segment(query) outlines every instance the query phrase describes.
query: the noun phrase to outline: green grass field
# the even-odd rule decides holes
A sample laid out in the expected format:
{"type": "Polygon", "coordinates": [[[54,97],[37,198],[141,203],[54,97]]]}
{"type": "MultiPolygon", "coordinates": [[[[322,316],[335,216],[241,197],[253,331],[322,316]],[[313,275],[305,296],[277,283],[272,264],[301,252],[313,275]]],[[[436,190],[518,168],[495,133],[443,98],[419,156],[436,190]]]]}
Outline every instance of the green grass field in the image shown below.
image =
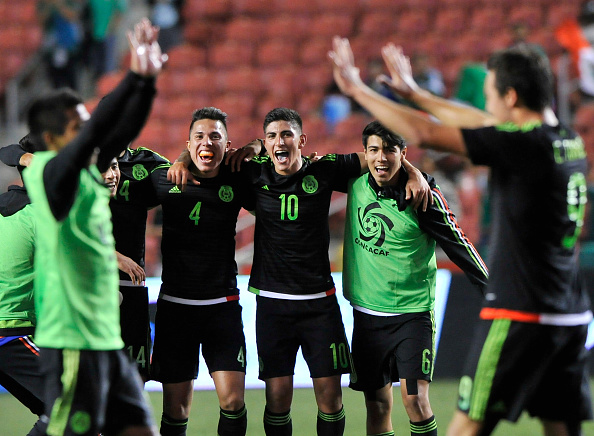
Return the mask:
{"type": "MultiPolygon", "coordinates": [[[[218,404],[215,391],[196,391],[187,435],[215,436],[218,419],[218,404]]],[[[0,395],[0,436],[18,436],[25,435],[33,424],[35,417],[10,395],[0,395]]],[[[312,389],[299,389],[295,391],[292,413],[294,436],[311,436],[316,434],[316,416],[317,410],[312,389]]],[[[431,384],[430,393],[432,407],[438,422],[439,434],[445,434],[445,430],[455,408],[457,380],[436,380],[431,384]]],[[[346,388],[343,391],[345,408],[347,416],[345,436],[365,436],[365,410],[362,394],[346,388]]],[[[262,415],[264,403],[264,390],[247,390],[246,395],[246,402],[248,409],[248,435],[263,435],[262,415]]],[[[504,421],[496,430],[494,436],[529,436],[542,434],[540,423],[525,414],[515,426],[504,421]]],[[[407,417],[402,407],[398,395],[395,399],[395,410],[393,414],[393,421],[396,435],[406,436],[410,434],[407,417]]],[[[162,395],[157,392],[150,392],[149,396],[153,406],[156,420],[160,420],[162,395]]],[[[594,422],[588,422],[583,427],[583,436],[594,436],[594,422]]],[[[594,379],[591,385],[594,391],[594,379]]]]}

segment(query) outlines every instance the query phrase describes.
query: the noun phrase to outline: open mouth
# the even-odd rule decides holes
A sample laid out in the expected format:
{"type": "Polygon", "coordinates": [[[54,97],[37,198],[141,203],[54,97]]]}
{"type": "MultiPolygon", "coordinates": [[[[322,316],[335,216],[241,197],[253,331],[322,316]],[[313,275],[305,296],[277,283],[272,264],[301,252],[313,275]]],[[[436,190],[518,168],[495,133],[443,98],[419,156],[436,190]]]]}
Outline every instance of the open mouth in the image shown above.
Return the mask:
{"type": "Polygon", "coordinates": [[[389,166],[376,166],[375,168],[376,172],[378,175],[382,175],[387,174],[389,168],[387,167],[389,166]]]}
{"type": "Polygon", "coordinates": [[[201,161],[206,162],[211,162],[213,159],[214,155],[215,154],[211,151],[204,150],[199,152],[199,157],[201,161]]]}
{"type": "Polygon", "coordinates": [[[282,164],[284,164],[288,162],[289,158],[289,152],[287,151],[276,151],[275,154],[276,161],[282,164]]]}

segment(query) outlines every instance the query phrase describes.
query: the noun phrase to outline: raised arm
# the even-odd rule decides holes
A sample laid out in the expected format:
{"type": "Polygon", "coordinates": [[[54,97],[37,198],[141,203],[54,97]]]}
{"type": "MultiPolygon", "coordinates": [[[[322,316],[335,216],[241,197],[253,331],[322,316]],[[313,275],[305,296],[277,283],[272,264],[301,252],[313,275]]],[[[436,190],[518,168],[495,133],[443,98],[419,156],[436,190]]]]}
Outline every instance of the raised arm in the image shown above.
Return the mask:
{"type": "Polygon", "coordinates": [[[429,119],[423,113],[394,102],[382,96],[363,83],[360,77],[359,69],[355,67],[353,54],[347,39],[335,37],[333,41],[333,50],[328,54],[333,63],[335,81],[343,93],[354,98],[359,104],[365,108],[386,127],[404,137],[409,145],[422,147],[451,152],[462,155],[467,154],[462,135],[459,129],[454,127],[443,125],[429,119]]]}
{"type": "Polygon", "coordinates": [[[93,152],[97,147],[104,156],[109,155],[110,159],[102,158],[103,164],[109,161],[127,146],[128,142],[121,141],[115,145],[108,140],[119,134],[113,130],[124,117],[130,117],[136,131],[127,130],[128,134],[136,135],[140,130],[150,110],[150,106],[155,93],[155,77],[161,70],[163,60],[160,49],[156,41],[159,32],[145,19],[136,25],[134,34],[129,33],[131,57],[131,70],[115,89],[101,101],[93,115],[83,127],[75,139],[60,151],[56,157],[49,161],[44,170],[44,184],[51,209],[57,219],[62,219],[67,215],[75,196],[78,185],[78,178],[80,170],[88,165],[93,152]]]}
{"type": "Polygon", "coordinates": [[[409,57],[405,56],[401,48],[390,43],[382,48],[382,55],[391,77],[383,75],[378,78],[380,82],[392,89],[395,93],[417,105],[437,118],[445,125],[469,128],[476,128],[496,124],[496,120],[488,113],[472,107],[439,97],[419,87],[413,78],[409,57]]]}

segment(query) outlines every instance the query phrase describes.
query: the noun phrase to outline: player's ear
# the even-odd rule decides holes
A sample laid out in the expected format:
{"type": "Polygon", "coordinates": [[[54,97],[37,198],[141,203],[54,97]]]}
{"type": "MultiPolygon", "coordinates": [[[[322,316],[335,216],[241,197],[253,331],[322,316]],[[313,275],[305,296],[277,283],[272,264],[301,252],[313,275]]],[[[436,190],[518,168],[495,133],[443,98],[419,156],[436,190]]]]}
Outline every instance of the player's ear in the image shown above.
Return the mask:
{"type": "Polygon", "coordinates": [[[189,151],[190,147],[190,140],[187,140],[186,143],[186,147],[189,151]]]}
{"type": "Polygon", "coordinates": [[[304,147],[307,141],[307,135],[303,133],[301,133],[299,139],[299,147],[300,149],[304,147]]]}
{"type": "Polygon", "coordinates": [[[231,145],[231,141],[227,141],[226,143],[225,150],[223,151],[227,152],[229,149],[231,145]]]}
{"type": "Polygon", "coordinates": [[[406,158],[407,148],[407,147],[401,149],[401,161],[402,161],[406,158]]]}
{"type": "Polygon", "coordinates": [[[518,104],[518,96],[516,90],[513,88],[509,87],[506,91],[504,95],[504,100],[507,106],[510,108],[516,107],[518,104]]]}

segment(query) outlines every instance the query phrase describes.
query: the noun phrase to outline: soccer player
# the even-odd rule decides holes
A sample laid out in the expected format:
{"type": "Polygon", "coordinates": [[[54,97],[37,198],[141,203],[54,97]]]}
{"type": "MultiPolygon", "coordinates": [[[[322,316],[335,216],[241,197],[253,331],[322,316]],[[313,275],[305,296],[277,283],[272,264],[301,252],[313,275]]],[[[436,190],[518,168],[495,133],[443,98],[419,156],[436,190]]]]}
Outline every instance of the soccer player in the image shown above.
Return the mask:
{"type": "Polygon", "coordinates": [[[354,321],[352,352],[354,369],[351,379],[351,388],[364,392],[367,414],[367,435],[394,435],[391,420],[393,398],[392,383],[399,380],[402,399],[409,418],[411,435],[437,435],[437,425],[430,405],[428,391],[433,372],[435,335],[434,314],[436,275],[435,246],[437,242],[454,262],[466,273],[471,281],[482,291],[487,282],[487,270],[480,256],[458,225],[454,216],[433,177],[426,175],[435,201],[426,211],[415,212],[405,199],[405,185],[409,176],[401,166],[407,150],[403,138],[389,131],[377,121],[373,121],[364,128],[362,137],[369,173],[349,182],[343,258],[343,289],[345,297],[353,305],[354,321]]]}
{"type": "MultiPolygon", "coordinates": [[[[293,432],[290,411],[293,392],[293,377],[296,355],[300,347],[310,370],[318,409],[317,435],[343,435],[346,417],[342,404],[341,375],[351,371],[351,361],[349,349],[331,275],[328,253],[329,241],[328,215],[332,191],[346,185],[348,179],[357,177],[368,169],[362,153],[345,155],[330,154],[322,157],[314,164],[301,154],[307,140],[299,113],[289,108],[275,108],[267,114],[263,125],[267,155],[243,164],[241,174],[248,179],[256,198],[256,221],[253,264],[248,289],[257,295],[256,335],[260,367],[259,377],[266,383],[266,405],[264,415],[264,427],[267,435],[289,435],[293,432]]],[[[407,168],[416,175],[415,181],[424,180],[418,171],[406,161],[407,168]]],[[[407,194],[418,194],[420,187],[407,185],[407,194]]],[[[423,202],[422,196],[414,195],[415,201],[423,202]]]]}
{"type": "Polygon", "coordinates": [[[151,344],[148,289],[145,285],[146,274],[144,268],[147,210],[159,205],[150,175],[153,171],[163,166],[169,167],[169,162],[166,158],[147,148],[140,147],[136,149],[126,148],[124,154],[118,158],[116,163],[119,171],[119,182],[115,182],[115,190],[110,201],[110,208],[112,215],[113,231],[120,278],[119,287],[122,299],[120,306],[120,321],[125,350],[131,359],[136,362],[140,374],[144,381],[150,380],[150,356],[151,344]]]}
{"type": "Polygon", "coordinates": [[[51,435],[94,435],[103,431],[109,434],[138,435],[156,435],[149,406],[143,396],[141,381],[135,369],[121,349],[123,345],[120,334],[117,284],[117,267],[108,204],[109,194],[101,179],[100,170],[106,171],[108,162],[115,156],[138,134],[149,112],[155,92],[154,81],[162,66],[162,56],[157,42],[158,30],[144,19],[129,36],[131,56],[131,70],[114,91],[103,99],[90,119],[79,96],[68,90],[58,90],[37,99],[29,109],[27,121],[32,141],[39,151],[23,175],[34,210],[36,231],[35,242],[35,276],[34,287],[37,321],[35,340],[41,349],[41,363],[44,376],[46,413],[49,417],[47,433],[51,435]],[[95,148],[99,149],[98,166],[91,162],[95,148]]]}
{"type": "Polygon", "coordinates": [[[524,409],[541,419],[547,435],[580,435],[581,421],[593,418],[586,367],[587,351],[584,346],[588,324],[592,319],[589,298],[580,279],[576,243],[582,226],[586,200],[586,156],[582,140],[570,128],[547,119],[553,88],[553,77],[547,60],[529,47],[516,47],[497,52],[490,57],[485,87],[488,113],[459,106],[419,90],[409,74],[410,65],[399,49],[390,44],[382,51],[397,90],[444,122],[440,124],[404,106],[385,100],[362,83],[347,39],[336,38],[330,55],[334,65],[334,77],[343,92],[351,96],[388,128],[401,134],[410,144],[468,156],[474,164],[490,166],[493,227],[489,258],[492,262],[488,287],[474,340],[460,384],[458,408],[447,431],[451,435],[489,435],[501,418],[515,422],[524,409]]]}
{"type": "MultiPolygon", "coordinates": [[[[36,320],[33,296],[33,285],[34,271],[33,267],[35,227],[33,209],[24,187],[14,185],[9,187],[8,191],[0,196],[0,238],[2,242],[0,253],[0,384],[34,414],[40,416],[44,413],[43,394],[43,381],[39,366],[39,350],[32,338],[35,328],[36,320]]],[[[45,435],[46,423],[40,418],[28,434],[29,436],[45,435]]],[[[5,147],[2,158],[7,157],[5,147]]],[[[26,137],[20,141],[21,145],[26,141],[26,137]]],[[[17,159],[16,163],[26,163],[17,159]]]]}
{"type": "MultiPolygon", "coordinates": [[[[189,184],[183,191],[174,183],[168,181],[166,168],[156,169],[151,175],[163,213],[162,260],[163,265],[162,284],[157,306],[152,373],[154,379],[163,383],[163,414],[161,422],[162,436],[185,435],[193,396],[193,383],[198,374],[200,348],[219,397],[220,413],[218,436],[245,435],[247,426],[247,411],[244,403],[246,352],[237,282],[237,266],[235,260],[235,229],[240,208],[254,209],[246,183],[228,165],[221,165],[230,144],[227,131],[227,114],[216,108],[206,107],[194,112],[190,126],[187,148],[191,162],[189,168],[191,175],[198,184],[189,184]]],[[[259,142],[252,154],[261,151],[259,142]]]]}

